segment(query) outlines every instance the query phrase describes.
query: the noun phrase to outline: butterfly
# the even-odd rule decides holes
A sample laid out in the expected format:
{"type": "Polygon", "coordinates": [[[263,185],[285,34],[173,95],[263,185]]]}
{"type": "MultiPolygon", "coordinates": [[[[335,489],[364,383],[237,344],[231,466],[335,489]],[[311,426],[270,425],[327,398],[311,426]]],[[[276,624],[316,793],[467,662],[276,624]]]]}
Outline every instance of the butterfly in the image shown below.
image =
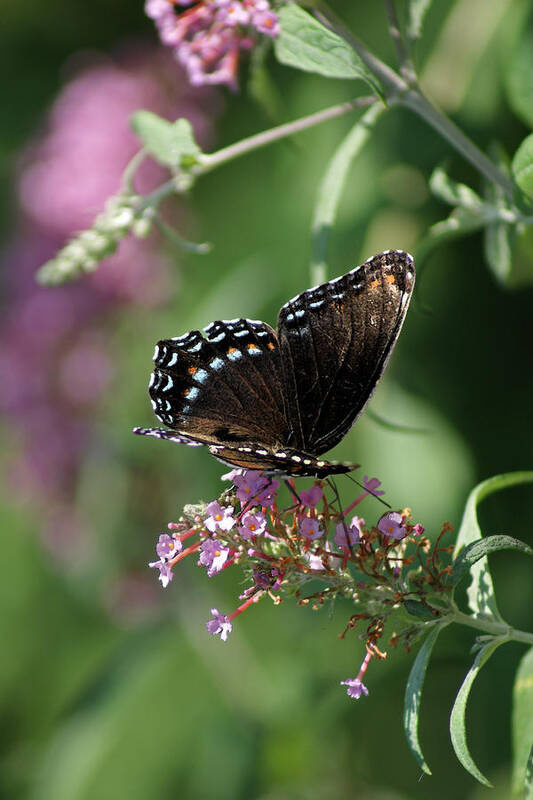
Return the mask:
{"type": "Polygon", "coordinates": [[[297,295],[280,309],[276,332],[264,322],[241,318],[211,322],[203,331],[193,330],[179,337],[158,341],[154,355],[155,368],[150,378],[149,393],[156,416],[168,428],[135,428],[133,432],[192,446],[206,446],[217,459],[235,467],[284,476],[312,476],[321,478],[350,471],[358,465],[344,462],[329,462],[319,458],[343,439],[368,402],[382,374],[400,332],[414,287],[415,273],[413,258],[406,252],[391,250],[379,254],[342,276],[297,295]]]}

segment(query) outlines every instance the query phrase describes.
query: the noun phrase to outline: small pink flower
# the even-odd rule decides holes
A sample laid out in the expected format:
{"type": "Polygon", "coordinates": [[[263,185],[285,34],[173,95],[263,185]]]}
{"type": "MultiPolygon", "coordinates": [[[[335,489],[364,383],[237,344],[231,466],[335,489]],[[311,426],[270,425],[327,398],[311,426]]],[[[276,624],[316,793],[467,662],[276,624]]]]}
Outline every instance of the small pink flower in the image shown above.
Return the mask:
{"type": "Polygon", "coordinates": [[[368,695],[369,691],[359,678],[350,678],[340,682],[341,685],[347,685],[347,694],[351,697],[355,699],[359,699],[362,694],[368,695]]]}
{"type": "Polygon", "coordinates": [[[269,11],[257,11],[252,16],[252,23],[258,32],[275,38],[280,32],[280,27],[278,17],[273,11],[267,10],[269,11]]]}
{"type": "Polygon", "coordinates": [[[226,641],[228,636],[232,630],[232,625],[227,615],[220,614],[216,608],[212,608],[211,612],[213,619],[206,622],[206,627],[209,633],[213,635],[219,635],[222,641],[226,641]]]}
{"type": "Polygon", "coordinates": [[[378,523],[378,530],[383,534],[392,538],[399,540],[403,539],[406,534],[406,530],[403,524],[403,520],[402,515],[397,512],[390,512],[382,517],[378,523]]]}
{"type": "Polygon", "coordinates": [[[321,537],[322,533],[319,522],[315,519],[305,517],[300,524],[300,533],[310,541],[314,540],[321,537]]]}
{"type": "Polygon", "coordinates": [[[318,486],[314,486],[308,491],[304,490],[300,491],[300,495],[301,505],[310,508],[315,508],[323,497],[323,490],[318,486]]]}

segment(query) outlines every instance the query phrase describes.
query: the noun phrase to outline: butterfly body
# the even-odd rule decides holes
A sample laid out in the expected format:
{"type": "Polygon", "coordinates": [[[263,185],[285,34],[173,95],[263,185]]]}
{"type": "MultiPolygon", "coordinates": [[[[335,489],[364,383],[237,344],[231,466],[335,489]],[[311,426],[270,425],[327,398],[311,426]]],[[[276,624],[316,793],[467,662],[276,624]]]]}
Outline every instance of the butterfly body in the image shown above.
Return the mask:
{"type": "Polygon", "coordinates": [[[249,319],[217,320],[203,329],[157,343],[154,355],[155,368],[148,389],[157,418],[169,428],[137,428],[134,432],[193,446],[205,445],[216,458],[234,466],[284,475],[325,477],[330,474],[350,471],[357,465],[323,461],[320,456],[341,441],[362,411],[379,380],[401,328],[414,284],[414,262],[409,255],[400,251],[388,251],[372,258],[339,278],[306,291],[286,303],[279,312],[277,333],[266,323],[249,319]]]}

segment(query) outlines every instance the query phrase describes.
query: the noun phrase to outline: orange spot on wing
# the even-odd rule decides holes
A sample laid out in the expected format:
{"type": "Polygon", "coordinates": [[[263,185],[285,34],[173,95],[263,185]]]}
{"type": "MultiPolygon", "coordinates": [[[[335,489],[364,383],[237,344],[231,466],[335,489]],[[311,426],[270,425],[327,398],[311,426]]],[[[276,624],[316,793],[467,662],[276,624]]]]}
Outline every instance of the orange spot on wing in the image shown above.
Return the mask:
{"type": "Polygon", "coordinates": [[[390,283],[388,284],[393,284],[396,282],[395,277],[394,275],[390,274],[385,277],[386,282],[390,283]]]}
{"type": "Polygon", "coordinates": [[[230,346],[227,351],[227,353],[228,355],[236,351],[236,348],[231,346],[230,346]]]}
{"type": "Polygon", "coordinates": [[[247,349],[252,350],[259,350],[259,348],[256,344],[252,343],[250,343],[247,345],[247,349]]]}
{"type": "Polygon", "coordinates": [[[187,370],[189,374],[194,375],[197,371],[197,367],[191,366],[187,370]]]}
{"type": "Polygon", "coordinates": [[[275,349],[275,346],[273,342],[268,342],[268,348],[271,350],[275,349]]]}
{"type": "Polygon", "coordinates": [[[380,282],[376,279],[370,283],[370,289],[374,289],[378,287],[379,283],[380,282]]]}

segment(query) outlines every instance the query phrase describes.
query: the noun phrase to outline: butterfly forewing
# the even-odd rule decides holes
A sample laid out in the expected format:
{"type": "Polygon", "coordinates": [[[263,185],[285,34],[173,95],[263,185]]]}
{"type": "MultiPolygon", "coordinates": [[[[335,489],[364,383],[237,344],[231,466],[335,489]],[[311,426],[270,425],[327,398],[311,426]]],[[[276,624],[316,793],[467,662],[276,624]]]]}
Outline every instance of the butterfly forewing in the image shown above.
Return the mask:
{"type": "Polygon", "coordinates": [[[154,356],[155,368],[150,382],[149,391],[156,414],[162,422],[180,433],[206,443],[230,443],[256,441],[277,446],[286,436],[286,428],[278,345],[276,335],[269,326],[259,322],[242,320],[216,321],[207,327],[204,334],[194,330],[184,336],[158,342],[154,356]]]}
{"type": "Polygon", "coordinates": [[[344,437],[368,401],[383,371],[403,323],[414,283],[414,265],[410,255],[397,251],[389,251],[371,259],[342,277],[302,293],[281,308],[278,320],[278,331],[288,410],[288,422],[293,435],[289,445],[317,455],[332,448],[344,437]]]}

